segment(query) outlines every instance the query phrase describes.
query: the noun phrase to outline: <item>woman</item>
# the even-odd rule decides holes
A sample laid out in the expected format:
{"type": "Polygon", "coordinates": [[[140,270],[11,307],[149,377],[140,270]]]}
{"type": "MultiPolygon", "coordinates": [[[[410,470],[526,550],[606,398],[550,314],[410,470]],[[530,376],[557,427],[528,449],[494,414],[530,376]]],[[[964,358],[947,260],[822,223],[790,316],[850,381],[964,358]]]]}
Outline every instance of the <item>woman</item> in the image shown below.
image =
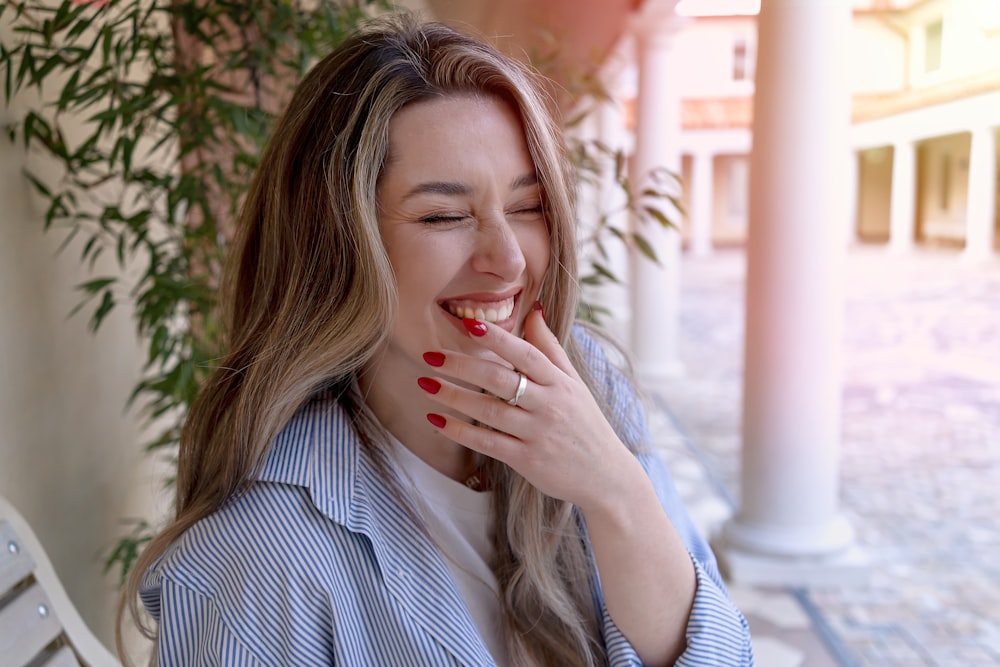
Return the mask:
{"type": "Polygon", "coordinates": [[[394,18],[372,23],[310,70],[274,131],[243,208],[228,277],[228,352],[193,405],[180,446],[176,520],[146,548],[124,594],[135,617],[138,595],[153,617],[159,664],[341,665],[746,665],[752,662],[746,623],[727,598],[710,551],[689,523],[665,471],[654,456],[640,453],[645,425],[633,391],[592,337],[572,323],[577,299],[570,174],[558,131],[530,72],[490,47],[439,25],[394,18]]]}

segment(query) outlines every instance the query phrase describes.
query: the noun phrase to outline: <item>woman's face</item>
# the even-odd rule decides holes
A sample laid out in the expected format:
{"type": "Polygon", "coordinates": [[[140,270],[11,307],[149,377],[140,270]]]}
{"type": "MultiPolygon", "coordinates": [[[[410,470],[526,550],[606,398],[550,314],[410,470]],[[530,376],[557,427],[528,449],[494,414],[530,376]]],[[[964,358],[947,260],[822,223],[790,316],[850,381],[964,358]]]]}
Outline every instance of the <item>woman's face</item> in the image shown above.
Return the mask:
{"type": "Polygon", "coordinates": [[[394,115],[389,127],[389,158],[378,189],[380,233],[394,271],[400,301],[386,354],[378,362],[383,370],[402,371],[410,364],[415,376],[427,371],[421,355],[429,350],[454,349],[480,354],[478,346],[471,344],[462,322],[463,316],[489,321],[517,334],[537,295],[549,262],[549,236],[542,209],[542,194],[518,115],[505,103],[494,98],[463,95],[432,99],[406,106],[394,115]]]}

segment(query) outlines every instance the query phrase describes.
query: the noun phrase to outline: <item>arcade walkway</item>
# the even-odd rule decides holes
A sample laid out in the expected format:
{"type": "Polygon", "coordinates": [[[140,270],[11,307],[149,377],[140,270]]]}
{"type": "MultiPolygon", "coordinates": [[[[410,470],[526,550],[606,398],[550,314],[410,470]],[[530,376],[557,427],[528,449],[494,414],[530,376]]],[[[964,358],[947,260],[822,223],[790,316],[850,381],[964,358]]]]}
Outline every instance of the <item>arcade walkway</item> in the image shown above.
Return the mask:
{"type": "MultiPolygon", "coordinates": [[[[1000,258],[978,266],[962,262],[957,250],[919,249],[904,257],[891,256],[884,247],[858,246],[847,254],[841,464],[841,503],[871,564],[866,585],[790,590],[730,588],[753,627],[759,664],[766,667],[969,667],[1000,664],[1000,474],[1000,258]]],[[[726,517],[738,497],[745,255],[739,250],[721,250],[708,258],[683,258],[680,351],[686,375],[652,388],[653,423],[665,456],[697,521],[708,530],[726,517]]]]}

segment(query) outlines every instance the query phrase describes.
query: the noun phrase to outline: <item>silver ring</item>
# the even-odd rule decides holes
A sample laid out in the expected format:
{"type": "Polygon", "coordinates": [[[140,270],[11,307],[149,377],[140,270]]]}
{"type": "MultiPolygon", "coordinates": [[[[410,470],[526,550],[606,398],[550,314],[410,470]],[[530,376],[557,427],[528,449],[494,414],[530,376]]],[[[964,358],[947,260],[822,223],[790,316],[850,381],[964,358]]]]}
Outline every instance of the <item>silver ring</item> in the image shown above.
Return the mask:
{"type": "Polygon", "coordinates": [[[524,394],[527,386],[527,377],[522,373],[518,372],[519,380],[517,388],[514,397],[507,401],[508,404],[515,407],[524,394]]]}

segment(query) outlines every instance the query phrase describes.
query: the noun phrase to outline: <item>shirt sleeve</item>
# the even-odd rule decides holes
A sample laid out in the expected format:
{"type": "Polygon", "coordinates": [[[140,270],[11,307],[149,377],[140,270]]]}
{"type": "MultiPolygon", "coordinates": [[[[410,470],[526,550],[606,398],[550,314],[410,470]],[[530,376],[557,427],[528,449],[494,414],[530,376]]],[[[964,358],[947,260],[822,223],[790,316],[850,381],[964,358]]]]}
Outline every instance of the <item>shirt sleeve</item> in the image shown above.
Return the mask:
{"type": "MultiPolygon", "coordinates": [[[[720,575],[714,555],[707,543],[694,526],[683,507],[666,468],[656,455],[640,455],[640,460],[653,483],[660,501],[686,546],[692,559],[696,574],[696,592],[686,630],[686,649],[675,663],[675,667],[753,667],[754,661],[749,630],[746,620],[730,599],[720,575]]],[[[615,667],[641,667],[642,663],[634,649],[615,624],[602,600],[602,620],[605,644],[610,666],[615,667]]]]}
{"type": "MultiPolygon", "coordinates": [[[[582,351],[604,393],[603,398],[618,421],[617,430],[628,448],[641,452],[637,456],[653,485],[659,500],[690,554],[696,573],[697,587],[686,630],[686,649],[675,663],[675,667],[752,667],[754,661],[749,630],[746,620],[730,599],[718,569],[715,557],[709,545],[689,517],[666,466],[656,452],[643,452],[648,434],[643,406],[635,390],[622,372],[615,368],[597,342],[579,328],[575,333],[582,351]]],[[[614,623],[601,596],[602,623],[609,664],[613,667],[640,667],[642,663],[634,649],[614,623]]]]}
{"type": "Polygon", "coordinates": [[[195,667],[262,667],[263,663],[250,653],[225,624],[213,601],[208,597],[169,580],[162,580],[158,605],[146,605],[152,611],[158,607],[159,615],[159,627],[156,650],[157,656],[156,667],[190,666],[195,667]]]}
{"type": "Polygon", "coordinates": [[[727,666],[751,667],[754,661],[748,625],[742,614],[731,601],[719,571],[715,557],[708,543],[695,526],[686,511],[666,467],[657,454],[646,454],[639,457],[641,462],[652,482],[663,507],[688,550],[695,567],[697,582],[696,592],[686,631],[687,648],[674,665],[678,667],[727,666]]]}

